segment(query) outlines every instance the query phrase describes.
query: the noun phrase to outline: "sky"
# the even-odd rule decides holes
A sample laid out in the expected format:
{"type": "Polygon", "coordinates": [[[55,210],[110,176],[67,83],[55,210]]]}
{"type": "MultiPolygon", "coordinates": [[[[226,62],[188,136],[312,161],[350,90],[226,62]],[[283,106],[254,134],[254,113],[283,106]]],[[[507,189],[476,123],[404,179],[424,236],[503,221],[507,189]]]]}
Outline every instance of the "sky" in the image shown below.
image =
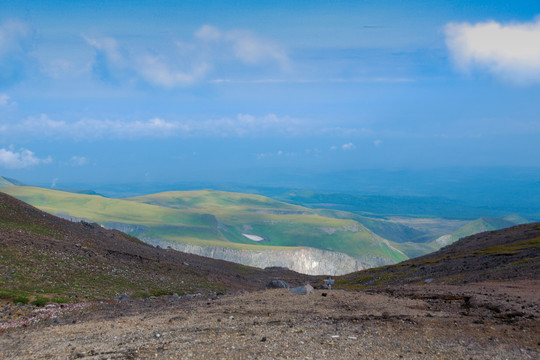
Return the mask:
{"type": "Polygon", "coordinates": [[[289,174],[309,183],[309,174],[334,174],[353,171],[454,168],[507,167],[540,168],[540,1],[313,1],[0,1],[0,174],[28,183],[59,187],[130,182],[264,182],[269,174],[289,174]]]}

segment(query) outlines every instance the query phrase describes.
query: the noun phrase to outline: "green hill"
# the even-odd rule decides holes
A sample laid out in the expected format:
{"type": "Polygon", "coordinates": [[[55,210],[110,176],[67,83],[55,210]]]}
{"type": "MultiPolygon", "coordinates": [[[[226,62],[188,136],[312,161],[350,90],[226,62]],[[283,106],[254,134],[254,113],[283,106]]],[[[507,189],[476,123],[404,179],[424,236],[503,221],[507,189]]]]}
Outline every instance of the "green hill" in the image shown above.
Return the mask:
{"type": "MultiPolygon", "coordinates": [[[[500,229],[528,221],[516,215],[499,218],[482,218],[463,226],[465,222],[438,218],[374,217],[359,213],[327,208],[317,209],[289,203],[258,195],[208,190],[166,192],[122,199],[108,198],[92,193],[86,194],[75,191],[61,191],[35,187],[15,186],[17,182],[0,177],[5,185],[0,189],[7,193],[52,214],[75,221],[82,220],[98,223],[107,228],[117,229],[138,237],[151,244],[213,257],[218,256],[213,249],[224,248],[238,251],[295,250],[310,248],[344,254],[370,266],[396,262],[430,253],[463,237],[480,232],[500,229]]],[[[262,261],[251,258],[247,262],[245,253],[222,254],[220,258],[253,265],[262,261]]],[[[320,262],[325,255],[319,252],[314,258],[303,258],[304,264],[320,262]]],[[[337,200],[317,195],[316,201],[337,200]]],[[[352,204],[359,198],[346,198],[352,204]]]]}
{"type": "Polygon", "coordinates": [[[263,196],[212,191],[168,192],[127,199],[112,199],[94,195],[78,194],[33,187],[9,186],[1,190],[52,214],[60,215],[66,218],[85,219],[113,228],[117,228],[151,242],[156,239],[172,243],[178,242],[193,244],[200,246],[215,246],[249,250],[284,249],[303,247],[308,247],[345,253],[353,257],[380,257],[396,263],[408,258],[391,243],[374,234],[357,221],[321,216],[314,210],[273,200],[263,196]]]}

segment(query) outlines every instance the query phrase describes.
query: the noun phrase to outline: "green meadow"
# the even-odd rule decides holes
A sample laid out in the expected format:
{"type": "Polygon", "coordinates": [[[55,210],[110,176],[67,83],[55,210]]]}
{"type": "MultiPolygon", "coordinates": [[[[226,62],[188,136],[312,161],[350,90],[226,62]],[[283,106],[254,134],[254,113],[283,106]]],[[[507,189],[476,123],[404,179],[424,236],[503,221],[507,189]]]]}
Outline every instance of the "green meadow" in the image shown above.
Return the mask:
{"type": "Polygon", "coordinates": [[[219,246],[249,250],[282,249],[302,247],[309,247],[345,253],[351,256],[377,256],[399,261],[407,258],[398,248],[397,244],[385,240],[376,235],[356,220],[325,216],[320,211],[278,201],[263,196],[206,190],[182,192],[169,192],[124,199],[113,199],[95,195],[79,194],[35,187],[17,186],[3,186],[2,191],[52,214],[95,222],[106,227],[121,224],[132,226],[132,230],[127,232],[144,239],[159,239],[167,241],[190,243],[201,246],[219,246]],[[252,241],[242,234],[259,236],[263,241],[252,241]]]}

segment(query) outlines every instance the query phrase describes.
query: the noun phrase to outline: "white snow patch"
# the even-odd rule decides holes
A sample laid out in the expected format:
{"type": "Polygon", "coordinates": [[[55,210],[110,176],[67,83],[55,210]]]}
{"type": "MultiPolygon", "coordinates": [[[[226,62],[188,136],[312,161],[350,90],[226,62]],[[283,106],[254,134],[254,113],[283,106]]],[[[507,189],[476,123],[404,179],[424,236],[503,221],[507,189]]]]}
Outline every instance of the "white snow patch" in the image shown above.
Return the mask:
{"type": "Polygon", "coordinates": [[[243,236],[253,241],[259,242],[263,240],[264,240],[264,238],[257,235],[250,234],[246,234],[242,233],[243,236]]]}

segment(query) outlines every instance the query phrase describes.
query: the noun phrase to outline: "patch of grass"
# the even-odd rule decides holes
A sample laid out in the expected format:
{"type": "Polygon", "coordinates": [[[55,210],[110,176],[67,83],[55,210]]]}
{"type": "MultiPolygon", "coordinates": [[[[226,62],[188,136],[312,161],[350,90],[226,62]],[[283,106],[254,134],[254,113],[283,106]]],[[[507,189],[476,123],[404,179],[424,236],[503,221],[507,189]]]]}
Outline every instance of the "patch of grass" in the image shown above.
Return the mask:
{"type": "Polygon", "coordinates": [[[38,296],[39,297],[35,297],[37,298],[30,303],[36,306],[41,307],[42,307],[46,305],[49,301],[50,300],[44,297],[38,296]]]}
{"type": "Polygon", "coordinates": [[[27,293],[25,293],[18,291],[6,289],[2,289],[1,291],[0,289],[0,298],[2,299],[11,300],[15,303],[20,303],[27,304],[29,301],[29,297],[27,293]]]}
{"type": "Polygon", "coordinates": [[[151,296],[160,297],[158,296],[172,295],[173,293],[171,290],[167,289],[153,289],[149,292],[151,296]]]}
{"type": "Polygon", "coordinates": [[[66,297],[54,297],[50,299],[50,302],[53,303],[62,304],[71,302],[71,299],[70,299],[66,297]]]}
{"type": "Polygon", "coordinates": [[[21,295],[16,297],[13,300],[14,303],[18,303],[27,304],[29,302],[29,298],[26,296],[21,295]]]}
{"type": "Polygon", "coordinates": [[[471,252],[472,254],[485,255],[514,255],[519,253],[520,251],[530,249],[536,248],[540,248],[540,237],[528,240],[514,243],[505,245],[499,245],[491,247],[478,251],[471,252]]]}

